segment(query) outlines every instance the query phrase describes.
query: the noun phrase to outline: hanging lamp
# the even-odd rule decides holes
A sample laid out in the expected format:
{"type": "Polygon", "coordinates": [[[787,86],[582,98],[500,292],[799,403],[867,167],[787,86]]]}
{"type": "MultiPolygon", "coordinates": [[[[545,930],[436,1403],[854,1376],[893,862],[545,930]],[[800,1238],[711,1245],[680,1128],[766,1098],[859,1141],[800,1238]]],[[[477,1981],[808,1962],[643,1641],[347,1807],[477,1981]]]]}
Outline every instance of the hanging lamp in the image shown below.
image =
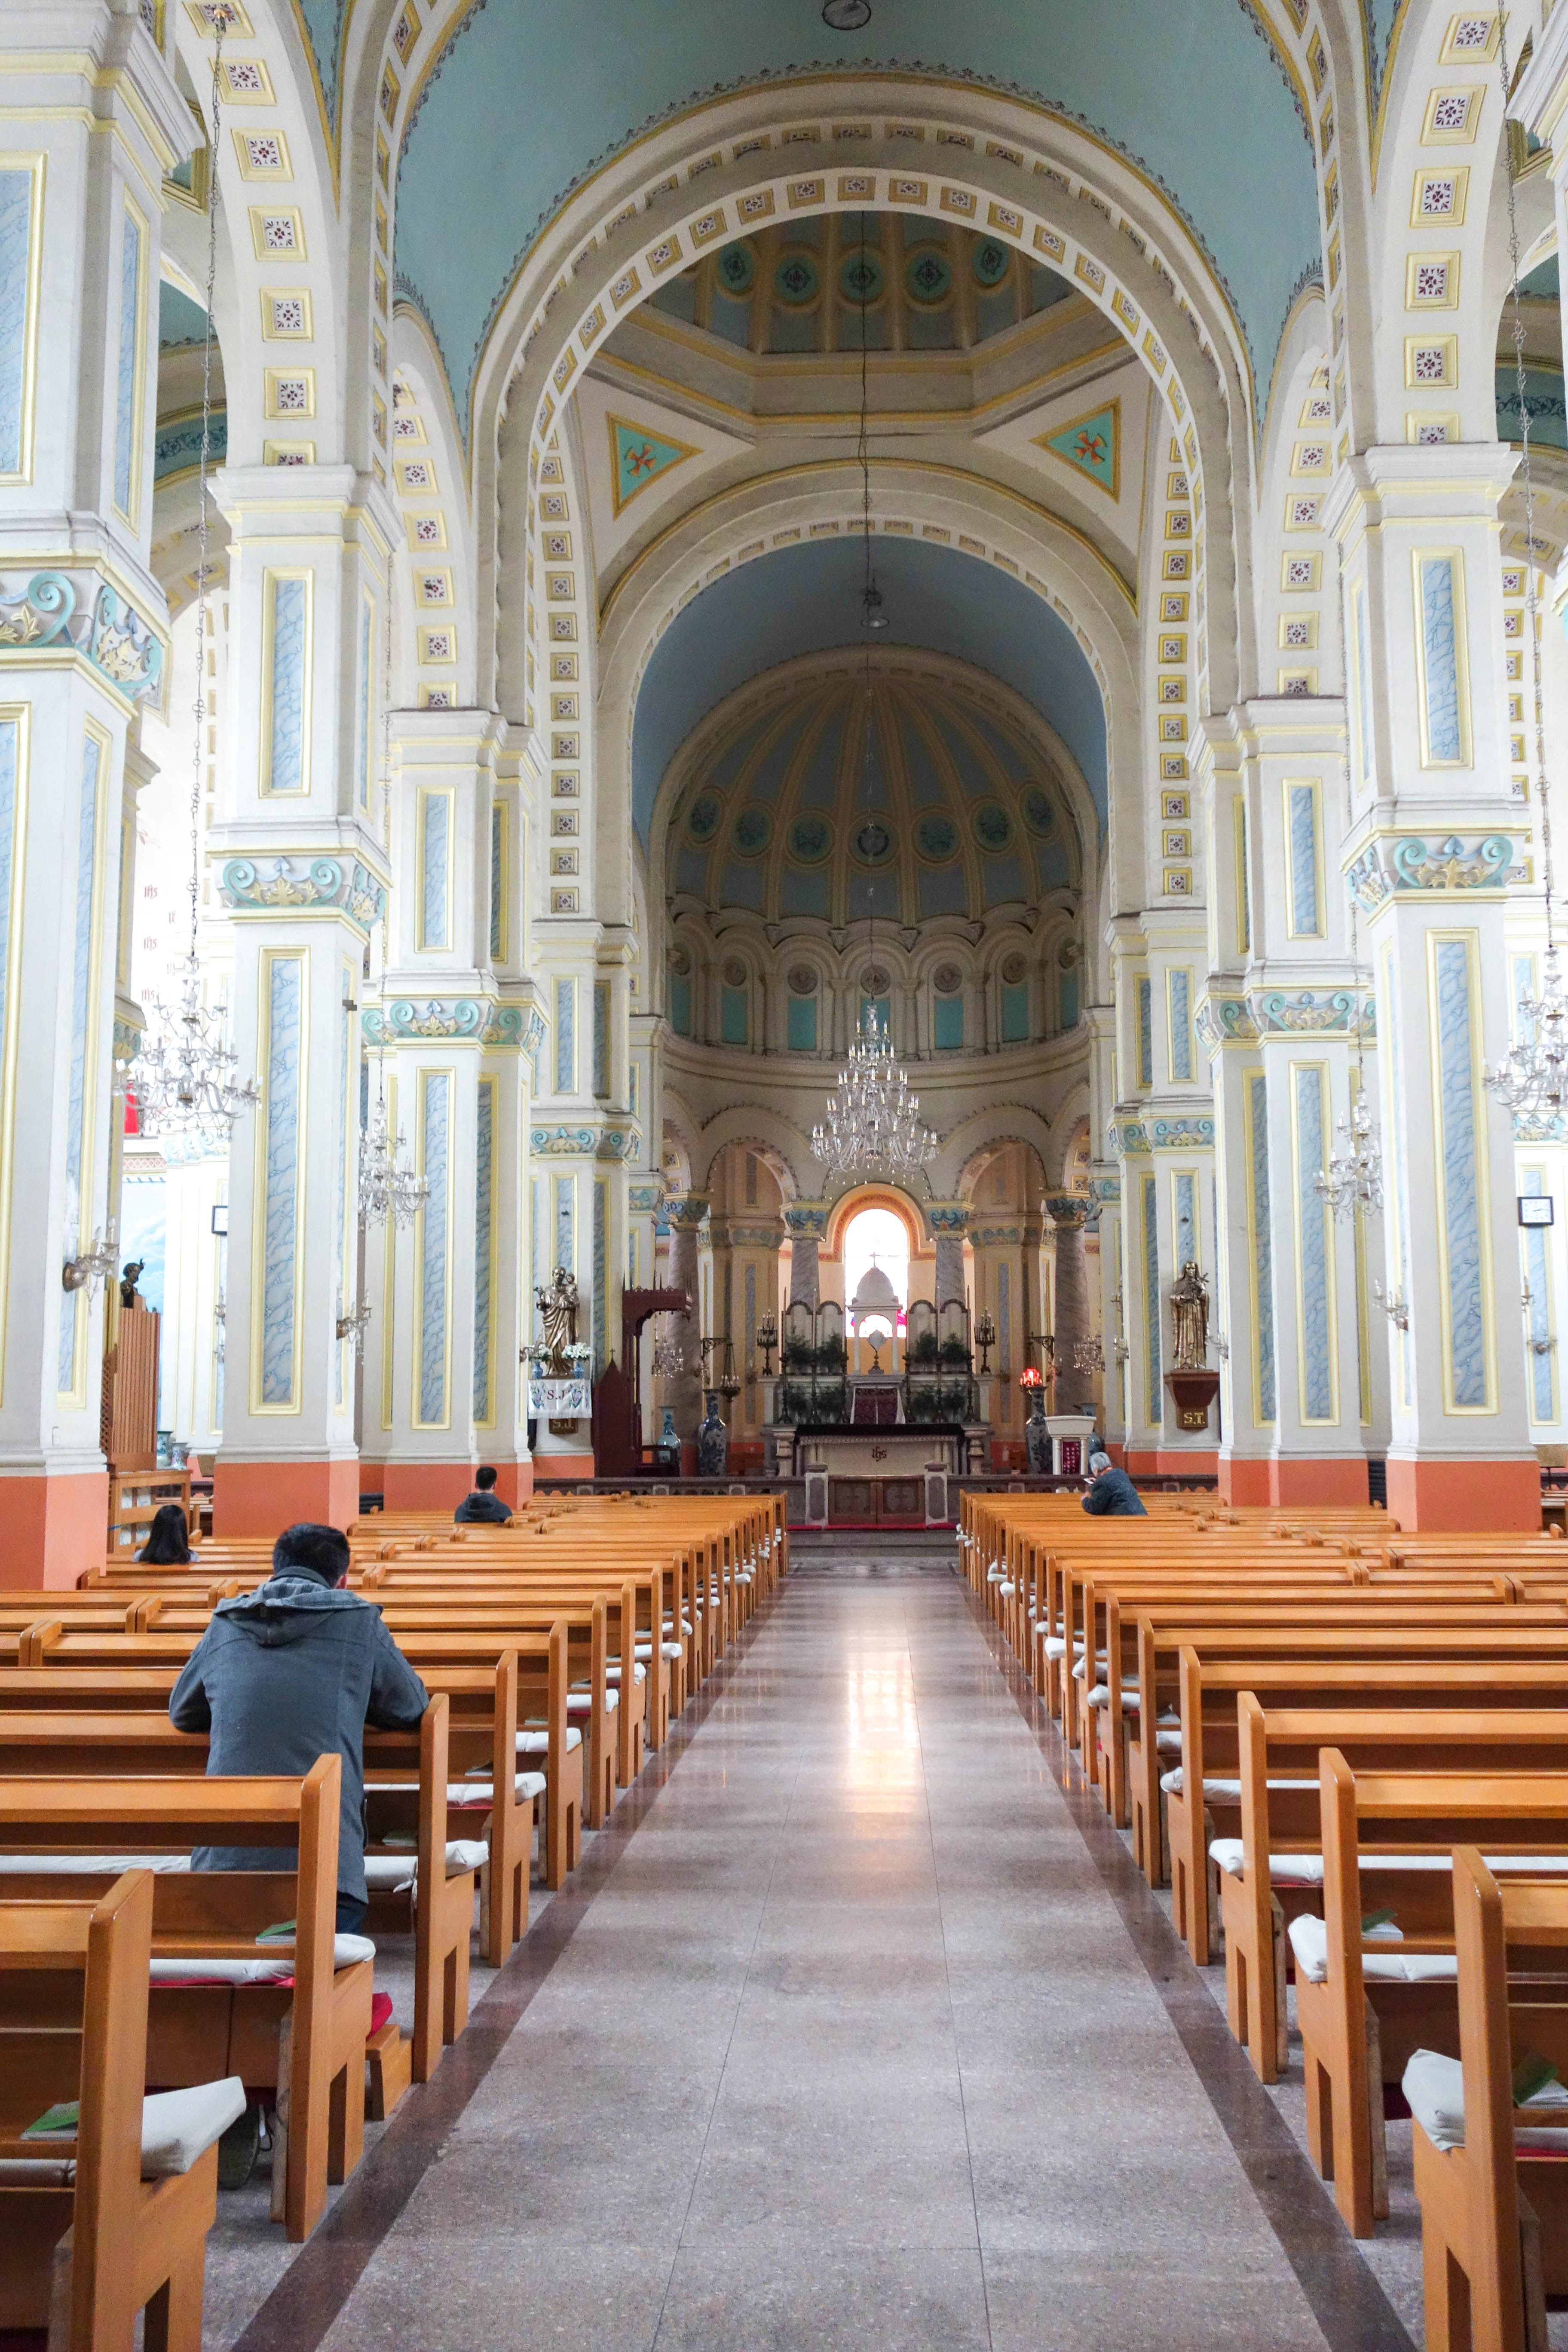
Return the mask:
{"type": "Polygon", "coordinates": [[[213,326],[216,285],[221,62],[229,14],[222,8],[212,13],[215,35],[207,196],[206,317],[203,362],[202,429],[198,469],[198,554],[195,628],[196,684],[190,821],[189,945],[176,1003],[172,1007],[160,998],[128,1074],[128,1090],[134,1094],[140,1129],[150,1137],[188,1136],[215,1150],[226,1147],[237,1118],[260,1102],[260,1088],[253,1078],[239,1076],[239,1057],[228,1041],[226,1011],[204,1003],[197,950],[200,896],[200,828],[208,620],[209,469],[211,457],[213,326]]]}
{"type": "MultiPolygon", "coordinates": [[[[939,1138],[919,1118],[919,1097],[910,1088],[907,1071],[896,1064],[889,1032],[877,1015],[878,970],[875,961],[875,874],[868,875],[868,960],[869,992],[847,1059],[812,1135],[813,1152],[830,1178],[876,1174],[906,1184],[937,1154],[939,1138]]],[[[858,457],[861,471],[864,575],[859,595],[860,625],[865,634],[864,657],[866,835],[874,829],[871,768],[872,717],[871,635],[889,625],[874,572],[868,453],[868,286],[860,289],[860,394],[858,457]]],[[[861,215],[861,237],[865,241],[865,215],[861,215]]]]}

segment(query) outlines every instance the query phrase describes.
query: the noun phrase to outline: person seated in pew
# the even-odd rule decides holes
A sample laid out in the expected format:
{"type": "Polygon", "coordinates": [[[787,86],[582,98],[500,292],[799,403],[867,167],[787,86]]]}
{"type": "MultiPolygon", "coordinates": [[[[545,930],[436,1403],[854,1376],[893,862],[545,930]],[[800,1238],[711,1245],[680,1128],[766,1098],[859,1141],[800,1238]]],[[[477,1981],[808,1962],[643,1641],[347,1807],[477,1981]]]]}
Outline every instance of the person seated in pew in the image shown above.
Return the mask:
{"type": "Polygon", "coordinates": [[[1092,1451],[1089,1459],[1089,1487],[1081,1499],[1081,1508],[1089,1515],[1148,1516],[1131,1478],[1125,1471],[1115,1466],[1104,1451],[1092,1451]]]}
{"type": "Polygon", "coordinates": [[[497,1470],[491,1465],[480,1465],[475,1473],[475,1486],[459,1504],[454,1513],[454,1523],[459,1525],[478,1523],[510,1524],[512,1516],[510,1508],[494,1491],[497,1480],[497,1470]]]}
{"type": "Polygon", "coordinates": [[[137,1556],[139,1562],[153,1565],[190,1564],[192,1557],[189,1538],[189,1526],[184,1507],[176,1503],[169,1503],[160,1507],[150,1526],[146,1542],[137,1556]]]}

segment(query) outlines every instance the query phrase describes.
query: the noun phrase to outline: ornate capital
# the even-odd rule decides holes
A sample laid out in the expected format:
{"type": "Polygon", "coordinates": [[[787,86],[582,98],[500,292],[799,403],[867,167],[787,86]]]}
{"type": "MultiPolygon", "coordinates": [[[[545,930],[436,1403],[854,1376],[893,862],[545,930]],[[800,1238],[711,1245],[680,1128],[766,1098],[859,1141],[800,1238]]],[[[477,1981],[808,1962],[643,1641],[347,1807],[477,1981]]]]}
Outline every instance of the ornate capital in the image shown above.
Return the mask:
{"type": "Polygon", "coordinates": [[[386,895],[381,883],[356,857],[326,856],[310,857],[281,855],[265,861],[236,856],[225,861],[219,876],[219,895],[224,907],[233,915],[248,917],[286,914],[341,914],[366,935],[382,913],[386,895]]]}
{"type": "Polygon", "coordinates": [[[0,662],[29,656],[41,650],[68,647],[88,661],[131,706],[161,700],[166,647],[153,620],[139,614],[129,600],[93,568],[68,570],[42,570],[15,585],[0,581],[0,662]]]}
{"type": "Polygon", "coordinates": [[[640,1156],[643,1142],[639,1131],[634,1129],[556,1126],[533,1128],[530,1133],[530,1149],[534,1157],[589,1158],[603,1161],[633,1162],[640,1156]]]}
{"type": "Polygon", "coordinates": [[[967,1229],[973,1212],[971,1204],[961,1201],[940,1201],[924,1203],[924,1212],[928,1226],[933,1234],[963,1235],[967,1229]]]}
{"type": "Polygon", "coordinates": [[[1392,898],[1415,893],[1487,890],[1502,891],[1510,884],[1531,879],[1530,861],[1515,862],[1525,843],[1521,835],[1499,830],[1486,835],[1384,835],[1368,843],[1348,869],[1348,879],[1359,903],[1367,912],[1374,912],[1392,898]]]}
{"type": "Polygon", "coordinates": [[[1057,1228],[1081,1226],[1091,1213],[1093,1203],[1088,1197],[1077,1194],[1047,1195],[1044,1204],[1057,1228]]]}
{"type": "Polygon", "coordinates": [[[476,1043],[489,1049],[519,1049],[524,1047],[525,1013],[519,1006],[465,997],[434,998],[420,1000],[395,999],[381,1007],[367,1007],[362,1020],[366,1039],[376,1045],[449,1039],[476,1043]]]}
{"type": "Polygon", "coordinates": [[[786,1229],[792,1238],[820,1241],[826,1238],[827,1213],[826,1203],[797,1202],[785,1206],[783,1213],[786,1229]]]}
{"type": "Polygon", "coordinates": [[[708,1195],[695,1193],[666,1195],[662,1213],[665,1221],[673,1228],[694,1231],[700,1226],[709,1211],[710,1203],[708,1195]]]}

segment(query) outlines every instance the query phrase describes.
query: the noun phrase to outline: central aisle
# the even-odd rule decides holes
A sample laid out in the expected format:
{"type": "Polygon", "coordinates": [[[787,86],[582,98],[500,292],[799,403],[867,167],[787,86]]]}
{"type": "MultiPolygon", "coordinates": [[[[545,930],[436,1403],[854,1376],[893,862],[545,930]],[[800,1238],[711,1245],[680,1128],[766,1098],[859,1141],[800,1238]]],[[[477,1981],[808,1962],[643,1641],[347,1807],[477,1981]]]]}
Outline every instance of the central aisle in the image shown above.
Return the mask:
{"type": "Polygon", "coordinates": [[[868,1575],[795,1573],[325,2339],[335,2352],[393,2342],[429,2352],[469,2352],[477,2345],[910,2352],[974,2347],[1210,2352],[1217,2345],[1313,2352],[1326,2340],[955,1578],[943,1572],[868,1575]]]}

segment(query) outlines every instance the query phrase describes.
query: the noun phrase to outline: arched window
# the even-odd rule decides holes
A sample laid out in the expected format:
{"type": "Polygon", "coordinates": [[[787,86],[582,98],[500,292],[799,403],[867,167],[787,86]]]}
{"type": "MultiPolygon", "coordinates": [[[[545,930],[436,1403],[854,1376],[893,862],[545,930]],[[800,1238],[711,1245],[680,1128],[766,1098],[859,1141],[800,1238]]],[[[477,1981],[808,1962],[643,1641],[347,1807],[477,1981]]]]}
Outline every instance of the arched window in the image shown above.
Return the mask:
{"type": "Polygon", "coordinates": [[[875,1331],[890,1337],[893,1313],[874,1312],[857,1321],[852,1304],[862,1282],[873,1268],[887,1277],[897,1298],[897,1317],[900,1326],[908,1302],[910,1244],[907,1230],[901,1219],[891,1210],[872,1206],[857,1213],[844,1229],[843,1254],[847,1327],[854,1336],[866,1336],[875,1331]]]}

